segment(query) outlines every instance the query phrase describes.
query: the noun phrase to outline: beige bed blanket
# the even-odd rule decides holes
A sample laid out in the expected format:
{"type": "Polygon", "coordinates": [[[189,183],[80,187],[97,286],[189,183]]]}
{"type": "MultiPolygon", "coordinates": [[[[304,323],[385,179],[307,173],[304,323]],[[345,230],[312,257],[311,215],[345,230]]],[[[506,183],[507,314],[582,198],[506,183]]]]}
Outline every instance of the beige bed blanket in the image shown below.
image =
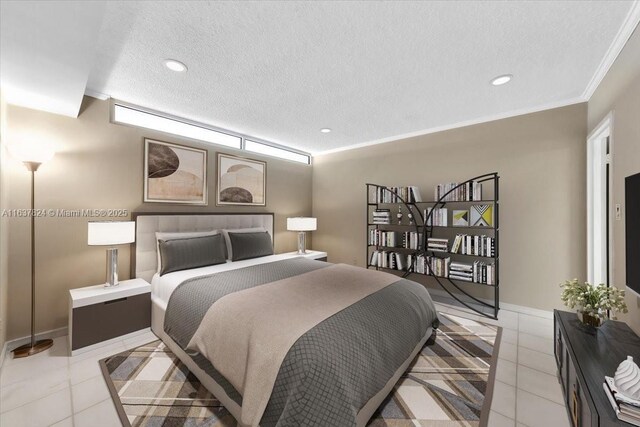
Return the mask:
{"type": "Polygon", "coordinates": [[[281,365],[291,346],[306,332],[327,318],[400,279],[396,276],[342,264],[328,267],[230,294],[215,302],[207,312],[187,348],[201,352],[213,365],[236,389],[242,396],[242,424],[257,426],[267,405],[281,365]]]}

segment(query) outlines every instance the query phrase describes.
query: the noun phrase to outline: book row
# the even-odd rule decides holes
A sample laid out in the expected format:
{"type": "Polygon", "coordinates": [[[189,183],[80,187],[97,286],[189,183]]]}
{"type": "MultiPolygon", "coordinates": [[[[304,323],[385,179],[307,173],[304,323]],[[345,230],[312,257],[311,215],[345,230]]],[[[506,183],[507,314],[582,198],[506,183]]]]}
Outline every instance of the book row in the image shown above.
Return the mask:
{"type": "Polygon", "coordinates": [[[443,200],[444,201],[475,201],[482,200],[482,184],[474,181],[475,182],[468,182],[460,186],[456,183],[452,183],[438,184],[434,190],[434,200],[437,201],[443,200]]]}
{"type": "Polygon", "coordinates": [[[456,254],[472,255],[476,256],[491,257],[496,257],[495,242],[495,237],[459,234],[455,237],[451,247],[450,252],[456,254]]]}
{"type": "Polygon", "coordinates": [[[377,229],[369,229],[369,237],[368,244],[370,245],[392,247],[400,247],[410,249],[418,249],[422,240],[422,233],[410,232],[385,231],[377,229]]]}
{"type": "Polygon", "coordinates": [[[495,265],[477,261],[469,264],[467,263],[451,262],[451,258],[443,258],[421,254],[416,256],[411,254],[407,255],[394,251],[378,250],[373,251],[369,260],[369,266],[405,271],[412,266],[414,273],[438,276],[458,280],[491,285],[495,285],[496,281],[495,274],[496,270],[495,265]]]}
{"type": "Polygon", "coordinates": [[[393,187],[381,187],[369,186],[369,201],[372,203],[399,203],[403,201],[407,203],[412,203],[421,202],[422,200],[420,192],[417,186],[393,187]]]}

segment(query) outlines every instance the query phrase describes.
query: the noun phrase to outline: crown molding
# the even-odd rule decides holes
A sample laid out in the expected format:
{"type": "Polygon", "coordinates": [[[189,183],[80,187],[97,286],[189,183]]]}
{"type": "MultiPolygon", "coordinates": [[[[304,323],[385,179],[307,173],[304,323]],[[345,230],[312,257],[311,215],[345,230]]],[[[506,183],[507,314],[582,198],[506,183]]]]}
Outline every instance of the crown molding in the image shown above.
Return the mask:
{"type": "Polygon", "coordinates": [[[640,0],[635,0],[632,5],[627,15],[613,41],[581,96],[588,101],[604,78],[640,22],[640,0]]]}
{"type": "Polygon", "coordinates": [[[412,132],[359,143],[319,152],[311,152],[314,157],[376,145],[397,141],[414,137],[426,135],[445,131],[499,120],[538,112],[582,103],[588,101],[582,97],[577,97],[566,100],[541,105],[536,107],[528,108],[502,113],[487,116],[479,118],[412,132]]]}

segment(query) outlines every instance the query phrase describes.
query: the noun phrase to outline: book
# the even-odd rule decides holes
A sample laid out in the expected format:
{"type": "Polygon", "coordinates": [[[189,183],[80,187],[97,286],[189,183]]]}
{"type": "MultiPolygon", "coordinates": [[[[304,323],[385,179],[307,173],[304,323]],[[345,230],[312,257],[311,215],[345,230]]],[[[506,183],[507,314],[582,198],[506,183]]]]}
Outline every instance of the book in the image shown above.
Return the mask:
{"type": "Polygon", "coordinates": [[[622,402],[621,398],[626,398],[618,393],[613,382],[613,378],[609,377],[605,377],[605,382],[603,382],[603,389],[618,419],[633,425],[640,427],[640,407],[630,404],[622,402]]]}

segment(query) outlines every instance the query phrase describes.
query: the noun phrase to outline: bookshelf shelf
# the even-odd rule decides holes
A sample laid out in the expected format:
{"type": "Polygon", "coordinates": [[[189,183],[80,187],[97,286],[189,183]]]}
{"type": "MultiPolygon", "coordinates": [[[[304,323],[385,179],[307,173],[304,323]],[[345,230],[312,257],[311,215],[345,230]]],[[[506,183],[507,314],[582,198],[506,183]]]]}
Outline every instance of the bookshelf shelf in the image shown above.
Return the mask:
{"type": "Polygon", "coordinates": [[[387,271],[405,277],[416,275],[433,277],[441,288],[463,305],[483,316],[497,319],[499,306],[499,175],[494,172],[469,179],[459,184],[439,184],[434,193],[439,200],[420,201],[420,191],[416,186],[402,187],[391,187],[375,184],[366,184],[367,196],[366,210],[368,239],[366,249],[367,268],[387,271]],[[469,294],[470,288],[461,289],[462,284],[493,288],[493,300],[488,303],[469,294]],[[471,249],[486,253],[492,253],[496,256],[474,255],[459,252],[471,249]],[[454,242],[463,248],[454,253],[449,251],[454,242]],[[451,277],[448,273],[472,279],[468,280],[451,277]],[[379,243],[400,243],[401,246],[387,246],[379,243]],[[418,241],[418,249],[403,247],[409,244],[414,247],[418,241]],[[409,212],[413,217],[413,223],[409,225],[409,212]],[[478,309],[472,305],[479,305],[484,309],[478,309]],[[382,220],[375,224],[372,219],[382,220]],[[485,199],[481,196],[486,189],[485,199]],[[433,250],[444,248],[448,251],[433,250]],[[465,200],[471,197],[478,200],[465,200]],[[397,224],[399,218],[403,223],[397,224]]]}

